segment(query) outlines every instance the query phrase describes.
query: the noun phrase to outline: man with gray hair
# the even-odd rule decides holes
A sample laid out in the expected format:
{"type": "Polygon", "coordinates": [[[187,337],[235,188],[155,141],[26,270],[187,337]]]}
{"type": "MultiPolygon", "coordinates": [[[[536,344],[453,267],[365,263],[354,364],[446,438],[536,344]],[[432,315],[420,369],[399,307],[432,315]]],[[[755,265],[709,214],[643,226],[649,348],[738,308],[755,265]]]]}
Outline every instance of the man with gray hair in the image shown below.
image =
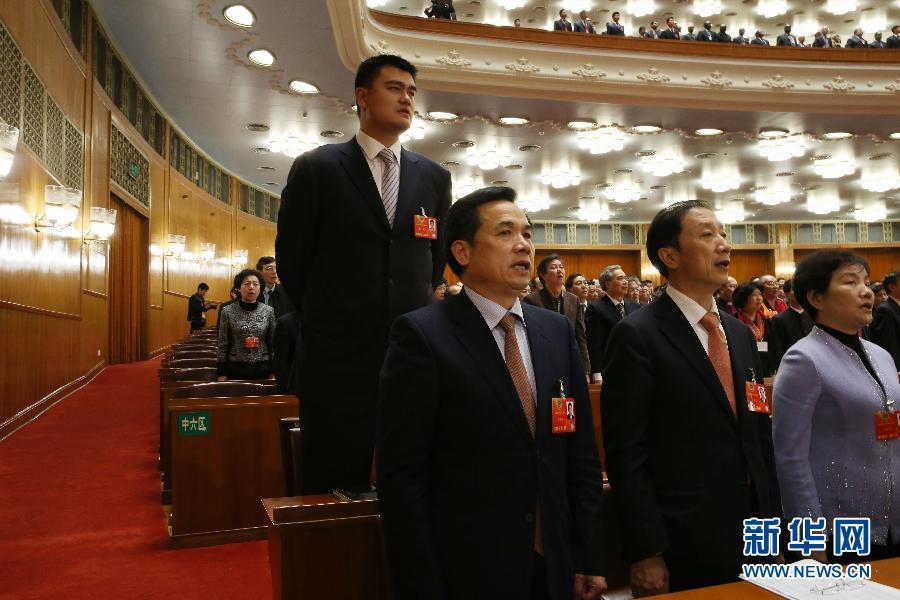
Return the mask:
{"type": "Polygon", "coordinates": [[[853,33],[847,41],[845,47],[848,48],[867,48],[869,45],[867,41],[863,38],[863,28],[856,28],[853,33]]]}
{"type": "Polygon", "coordinates": [[[590,356],[592,380],[601,381],[600,373],[604,364],[604,352],[609,334],[613,327],[627,315],[639,309],[640,305],[627,298],[629,282],[627,277],[620,265],[609,265],[602,270],[600,277],[600,287],[607,295],[589,304],[585,312],[588,354],[590,356]]]}

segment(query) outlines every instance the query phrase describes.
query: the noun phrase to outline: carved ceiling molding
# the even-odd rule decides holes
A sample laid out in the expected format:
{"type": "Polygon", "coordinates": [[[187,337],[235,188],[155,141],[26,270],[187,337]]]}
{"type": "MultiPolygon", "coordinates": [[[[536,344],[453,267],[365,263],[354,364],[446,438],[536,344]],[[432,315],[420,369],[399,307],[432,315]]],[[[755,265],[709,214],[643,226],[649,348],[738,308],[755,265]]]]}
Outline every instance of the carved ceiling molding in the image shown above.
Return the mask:
{"type": "Polygon", "coordinates": [[[535,98],[558,98],[559,89],[566,89],[570,100],[744,110],[759,110],[763,102],[766,110],[803,110],[813,103],[826,112],[854,113],[875,111],[887,114],[900,114],[900,105],[897,101],[897,67],[891,64],[839,63],[816,61],[788,61],[735,59],[722,56],[715,59],[716,70],[710,73],[710,57],[659,52],[638,52],[547,44],[526,44],[518,41],[400,29],[379,23],[366,8],[365,0],[326,0],[340,58],[352,70],[361,60],[387,49],[413,61],[419,69],[420,86],[427,89],[488,93],[535,98]],[[598,65],[616,65],[616,71],[603,70],[598,65]],[[716,90],[716,94],[697,94],[698,90],[716,90]],[[655,88],[652,96],[645,93],[649,84],[655,88]]]}

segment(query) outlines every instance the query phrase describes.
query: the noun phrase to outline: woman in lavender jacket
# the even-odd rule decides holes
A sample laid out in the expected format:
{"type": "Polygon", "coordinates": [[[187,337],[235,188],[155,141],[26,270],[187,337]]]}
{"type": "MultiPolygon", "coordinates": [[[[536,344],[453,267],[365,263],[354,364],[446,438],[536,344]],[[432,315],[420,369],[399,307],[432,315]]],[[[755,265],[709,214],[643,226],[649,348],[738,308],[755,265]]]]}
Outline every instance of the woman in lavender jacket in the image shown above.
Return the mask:
{"type": "MultiPolygon", "coordinates": [[[[792,346],[784,356],[777,374],[773,395],[773,431],[776,465],[786,521],[796,517],[827,518],[830,539],[833,517],[870,517],[872,556],[864,559],[849,555],[856,562],[900,554],[900,439],[878,441],[875,429],[875,414],[900,409],[900,385],[894,360],[883,348],[859,338],[857,331],[872,321],[873,294],[866,284],[869,268],[865,259],[843,250],[818,250],[798,265],[793,282],[796,297],[817,324],[809,335],[792,346]]],[[[825,553],[814,553],[813,557],[826,562],[825,553]]]]}

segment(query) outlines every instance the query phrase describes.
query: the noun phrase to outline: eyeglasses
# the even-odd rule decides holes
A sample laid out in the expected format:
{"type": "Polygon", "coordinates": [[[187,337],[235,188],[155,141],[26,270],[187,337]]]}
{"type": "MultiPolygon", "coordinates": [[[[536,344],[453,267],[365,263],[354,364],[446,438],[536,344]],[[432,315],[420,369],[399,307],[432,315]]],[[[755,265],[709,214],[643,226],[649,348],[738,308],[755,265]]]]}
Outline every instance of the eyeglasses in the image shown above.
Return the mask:
{"type": "Polygon", "coordinates": [[[263,267],[262,270],[263,271],[269,272],[274,271],[276,270],[276,266],[274,264],[270,264],[263,267]]]}

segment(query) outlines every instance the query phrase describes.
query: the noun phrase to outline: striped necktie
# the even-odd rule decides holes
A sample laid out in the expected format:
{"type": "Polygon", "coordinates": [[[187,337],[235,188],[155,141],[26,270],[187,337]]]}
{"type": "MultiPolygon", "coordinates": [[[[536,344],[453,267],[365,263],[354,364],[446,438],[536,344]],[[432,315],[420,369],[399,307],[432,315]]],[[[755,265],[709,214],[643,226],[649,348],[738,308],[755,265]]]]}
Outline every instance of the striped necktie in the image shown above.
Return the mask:
{"type": "Polygon", "coordinates": [[[381,193],[387,219],[391,227],[393,227],[397,204],[399,188],[399,171],[397,161],[393,152],[388,148],[384,148],[376,155],[384,162],[384,168],[382,179],[381,193]]]}
{"type": "Polygon", "coordinates": [[[737,414],[734,384],[729,351],[726,337],[717,314],[713,312],[707,312],[699,322],[709,334],[708,343],[708,355],[724,391],[732,411],[737,414]]]}

